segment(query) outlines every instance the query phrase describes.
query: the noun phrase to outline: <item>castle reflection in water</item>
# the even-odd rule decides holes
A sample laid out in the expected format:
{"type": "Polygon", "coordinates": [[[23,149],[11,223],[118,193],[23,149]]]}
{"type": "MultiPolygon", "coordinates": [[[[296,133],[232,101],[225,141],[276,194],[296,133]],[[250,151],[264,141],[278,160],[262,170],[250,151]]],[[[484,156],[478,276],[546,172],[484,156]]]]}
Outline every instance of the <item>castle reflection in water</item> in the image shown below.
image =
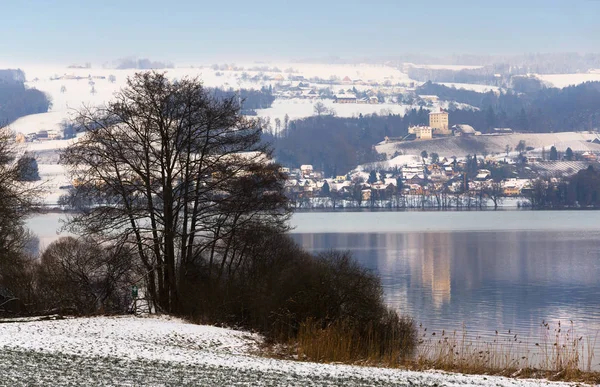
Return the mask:
{"type": "Polygon", "coordinates": [[[333,249],[350,251],[361,264],[379,274],[382,279],[385,300],[391,306],[414,317],[416,321],[434,329],[461,329],[463,325],[472,332],[486,333],[510,329],[532,337],[538,334],[542,321],[575,320],[581,329],[597,329],[600,317],[600,234],[596,231],[584,232],[530,231],[447,231],[443,232],[349,233],[293,233],[293,238],[305,248],[316,253],[333,249]]]}

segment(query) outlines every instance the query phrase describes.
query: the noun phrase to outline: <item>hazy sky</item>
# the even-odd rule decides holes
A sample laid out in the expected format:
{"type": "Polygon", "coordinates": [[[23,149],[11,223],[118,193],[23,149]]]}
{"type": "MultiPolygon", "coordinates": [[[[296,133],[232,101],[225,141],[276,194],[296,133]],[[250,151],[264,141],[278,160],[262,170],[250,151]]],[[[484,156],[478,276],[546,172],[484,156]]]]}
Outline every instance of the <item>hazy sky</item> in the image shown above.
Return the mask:
{"type": "Polygon", "coordinates": [[[600,0],[508,0],[491,2],[487,0],[419,1],[385,0],[306,0],[302,1],[232,0],[162,0],[10,0],[0,2],[2,18],[0,46],[1,57],[12,61],[65,63],[90,61],[95,63],[130,56],[189,63],[207,63],[214,60],[273,59],[336,56],[348,57],[391,56],[405,53],[442,54],[485,53],[504,54],[530,52],[600,52],[600,0]]]}

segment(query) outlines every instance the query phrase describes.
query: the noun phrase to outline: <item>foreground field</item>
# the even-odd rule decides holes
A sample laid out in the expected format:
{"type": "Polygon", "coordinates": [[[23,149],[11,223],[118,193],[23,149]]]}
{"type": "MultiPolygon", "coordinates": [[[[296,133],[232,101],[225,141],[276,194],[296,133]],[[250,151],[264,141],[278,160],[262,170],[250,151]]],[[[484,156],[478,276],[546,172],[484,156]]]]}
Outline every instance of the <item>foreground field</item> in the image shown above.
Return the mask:
{"type": "Polygon", "coordinates": [[[91,383],[102,386],[147,385],[230,386],[234,385],[287,386],[456,386],[461,385],[484,386],[535,386],[548,384],[548,382],[432,372],[416,372],[377,368],[297,362],[265,358],[257,355],[261,341],[260,336],[239,331],[191,324],[167,317],[137,318],[132,316],[7,323],[0,323],[0,386],[62,385],[87,385],[91,383]]]}

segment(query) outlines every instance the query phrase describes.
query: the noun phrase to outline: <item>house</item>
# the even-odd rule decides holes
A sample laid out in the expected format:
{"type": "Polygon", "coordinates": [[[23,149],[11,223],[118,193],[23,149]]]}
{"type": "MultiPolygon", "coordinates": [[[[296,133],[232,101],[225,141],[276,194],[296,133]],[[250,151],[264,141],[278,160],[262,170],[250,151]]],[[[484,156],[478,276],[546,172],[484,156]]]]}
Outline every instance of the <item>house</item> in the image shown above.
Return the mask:
{"type": "Polygon", "coordinates": [[[319,97],[319,95],[314,89],[310,89],[308,90],[303,90],[301,94],[301,96],[302,98],[315,99],[319,97]]]}
{"type": "Polygon", "coordinates": [[[431,127],[425,126],[410,126],[408,129],[408,133],[411,134],[415,134],[416,139],[426,140],[428,139],[432,139],[433,137],[433,130],[431,127]]]}
{"type": "Polygon", "coordinates": [[[337,103],[357,103],[357,99],[355,95],[353,94],[339,94],[335,96],[335,98],[334,102],[337,103]]]}
{"type": "Polygon", "coordinates": [[[433,130],[433,134],[444,135],[451,135],[448,124],[449,120],[449,115],[447,111],[440,109],[440,111],[434,112],[429,112],[429,125],[433,130]]]}
{"type": "Polygon", "coordinates": [[[37,139],[43,140],[47,140],[48,138],[48,131],[46,130],[41,130],[36,133],[37,139]]]}
{"type": "Polygon", "coordinates": [[[475,131],[475,130],[472,126],[464,124],[457,124],[452,127],[455,136],[471,136],[476,135],[480,132],[475,131]]]}
{"type": "Polygon", "coordinates": [[[484,181],[490,178],[491,177],[491,173],[489,170],[485,169],[479,169],[475,178],[476,180],[480,181],[484,181]]]}
{"type": "Polygon", "coordinates": [[[585,160],[585,161],[589,161],[593,162],[597,161],[597,156],[594,154],[588,151],[587,151],[582,154],[581,153],[581,158],[585,160]]]}
{"type": "Polygon", "coordinates": [[[527,163],[534,163],[541,162],[544,160],[540,157],[536,156],[528,156],[526,157],[527,163]]]}
{"type": "Polygon", "coordinates": [[[59,131],[55,130],[49,130],[48,133],[48,139],[51,140],[59,139],[62,137],[59,131]]]}
{"type": "Polygon", "coordinates": [[[377,96],[370,96],[368,102],[369,100],[369,104],[378,104],[379,102],[379,100],[377,96]]]}
{"type": "Polygon", "coordinates": [[[493,133],[496,134],[512,134],[513,132],[514,131],[510,128],[493,128],[493,133]]]}
{"type": "Polygon", "coordinates": [[[521,194],[522,184],[516,179],[508,179],[503,182],[503,192],[505,196],[520,196],[521,194]]]}
{"type": "Polygon", "coordinates": [[[351,84],[353,83],[352,79],[351,79],[347,76],[346,76],[342,79],[342,83],[345,84],[351,84]]]}
{"type": "Polygon", "coordinates": [[[416,164],[406,165],[405,166],[401,168],[402,175],[407,179],[412,176],[415,175],[422,174],[424,170],[424,166],[420,163],[416,164]]]}
{"type": "Polygon", "coordinates": [[[309,176],[313,171],[313,166],[311,165],[301,165],[300,168],[301,174],[304,176],[309,176]]]}

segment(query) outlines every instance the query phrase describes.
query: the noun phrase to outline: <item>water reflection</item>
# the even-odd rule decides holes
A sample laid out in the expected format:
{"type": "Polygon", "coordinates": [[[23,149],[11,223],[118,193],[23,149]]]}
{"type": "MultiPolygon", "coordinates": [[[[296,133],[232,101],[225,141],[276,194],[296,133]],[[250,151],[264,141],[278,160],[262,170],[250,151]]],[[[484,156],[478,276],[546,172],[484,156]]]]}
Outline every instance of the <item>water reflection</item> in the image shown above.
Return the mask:
{"type": "Polygon", "coordinates": [[[471,333],[477,333],[485,336],[497,330],[519,332],[521,336],[539,337],[541,321],[573,320],[578,331],[594,336],[600,329],[600,231],[544,231],[452,232],[347,233],[293,234],[294,238],[305,248],[315,252],[333,249],[350,250],[361,264],[380,274],[384,287],[386,303],[413,316],[417,321],[432,329],[461,330],[463,325],[471,333]]]}

